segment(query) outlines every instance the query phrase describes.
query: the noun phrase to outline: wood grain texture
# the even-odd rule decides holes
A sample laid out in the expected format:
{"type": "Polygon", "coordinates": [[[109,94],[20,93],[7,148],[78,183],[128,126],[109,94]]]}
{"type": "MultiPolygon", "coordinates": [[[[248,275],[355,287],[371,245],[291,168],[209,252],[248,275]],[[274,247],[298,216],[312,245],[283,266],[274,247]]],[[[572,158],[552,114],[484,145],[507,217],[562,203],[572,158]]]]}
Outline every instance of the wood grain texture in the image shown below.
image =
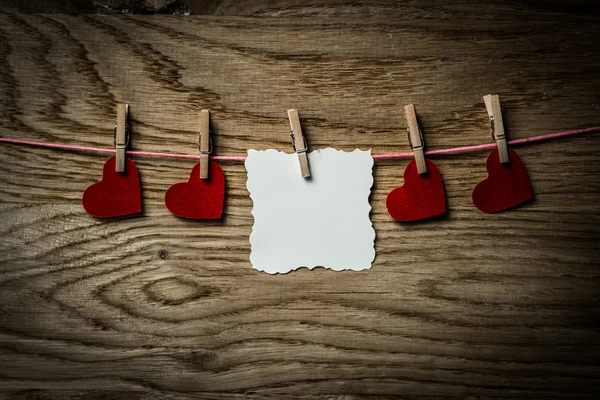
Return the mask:
{"type": "Polygon", "coordinates": [[[77,14],[94,13],[127,14],[156,14],[189,15],[192,11],[190,7],[190,1],[193,5],[194,13],[199,14],[205,14],[216,6],[219,0],[46,0],[42,1],[38,0],[0,0],[0,6],[6,8],[10,8],[21,13],[62,13],[77,14]]]}
{"type": "MultiPolygon", "coordinates": [[[[163,205],[164,192],[172,183],[187,179],[193,161],[135,158],[143,182],[144,216],[102,222],[86,215],[79,202],[86,187],[99,179],[106,156],[6,145],[0,147],[0,387],[10,399],[316,398],[333,399],[412,397],[594,397],[600,389],[599,291],[600,187],[599,137],[594,134],[516,148],[531,177],[535,200],[509,212],[485,216],[471,205],[471,190],[485,175],[486,152],[434,158],[445,180],[449,212],[444,218],[403,225],[386,216],[386,193],[402,183],[402,172],[409,160],[376,161],[371,199],[377,255],[373,268],[365,272],[300,271],[272,277],[252,270],[249,261],[252,204],[245,187],[246,171],[241,163],[222,163],[228,188],[223,220],[200,222],[174,218],[163,205]]],[[[115,103],[130,103],[131,149],[197,154],[197,117],[200,109],[210,109],[215,155],[244,155],[247,148],[290,150],[286,109],[298,108],[310,149],[331,146],[347,150],[372,148],[374,153],[408,151],[403,104],[416,104],[429,150],[492,141],[482,95],[499,93],[507,135],[512,139],[600,124],[599,16],[569,7],[548,9],[502,1],[487,5],[456,3],[433,9],[415,1],[379,8],[367,1],[355,7],[364,11],[359,19],[348,6],[294,7],[291,1],[256,4],[254,15],[324,15],[328,18],[283,18],[21,15],[4,9],[0,15],[0,136],[112,148],[115,103]]]]}

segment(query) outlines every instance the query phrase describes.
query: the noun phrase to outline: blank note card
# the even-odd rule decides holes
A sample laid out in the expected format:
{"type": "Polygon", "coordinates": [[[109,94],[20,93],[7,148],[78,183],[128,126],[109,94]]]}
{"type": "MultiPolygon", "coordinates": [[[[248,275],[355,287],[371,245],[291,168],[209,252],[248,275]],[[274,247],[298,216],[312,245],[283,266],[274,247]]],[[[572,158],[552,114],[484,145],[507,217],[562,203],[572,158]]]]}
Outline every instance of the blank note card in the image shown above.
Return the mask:
{"type": "Polygon", "coordinates": [[[250,236],[251,250],[250,258],[253,268],[271,274],[288,272],[301,267],[313,268],[319,266],[335,270],[360,270],[369,269],[375,257],[374,241],[375,233],[369,216],[371,209],[369,198],[373,181],[372,171],[373,161],[370,151],[357,150],[348,152],[328,148],[308,153],[308,158],[312,176],[308,179],[301,177],[298,156],[274,150],[249,150],[245,165],[248,172],[247,187],[253,202],[254,225],[250,236]]]}

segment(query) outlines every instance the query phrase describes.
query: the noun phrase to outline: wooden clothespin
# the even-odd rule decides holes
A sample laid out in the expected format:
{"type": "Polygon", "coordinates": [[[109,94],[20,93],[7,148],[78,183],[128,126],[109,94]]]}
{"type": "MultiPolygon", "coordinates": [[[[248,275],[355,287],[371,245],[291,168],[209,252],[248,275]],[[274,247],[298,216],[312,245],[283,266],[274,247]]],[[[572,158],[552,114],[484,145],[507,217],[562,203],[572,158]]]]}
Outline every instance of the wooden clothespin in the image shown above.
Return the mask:
{"type": "Polygon", "coordinates": [[[506,163],[510,162],[503,122],[499,96],[490,94],[483,97],[491,125],[492,133],[492,138],[496,141],[500,160],[501,163],[506,163]]]}
{"type": "Polygon", "coordinates": [[[116,150],[116,172],[125,172],[126,160],[126,149],[129,144],[130,135],[128,123],[129,111],[129,104],[117,104],[117,118],[115,126],[114,143],[116,150]]]}
{"type": "Polygon", "coordinates": [[[305,139],[302,133],[298,112],[296,109],[288,109],[288,115],[290,123],[290,133],[294,150],[296,151],[299,160],[301,172],[302,177],[306,178],[311,176],[307,155],[307,144],[305,139]]]}
{"type": "Polygon", "coordinates": [[[415,109],[413,104],[409,104],[404,107],[408,125],[408,135],[409,143],[413,151],[415,157],[418,173],[421,174],[427,173],[427,166],[424,153],[424,142],[421,130],[417,120],[415,109]]]}
{"type": "Polygon", "coordinates": [[[209,175],[209,156],[212,152],[212,141],[209,122],[210,120],[210,115],[209,110],[202,110],[200,113],[200,133],[198,141],[199,142],[200,160],[199,159],[200,167],[200,179],[207,179],[209,175]]]}

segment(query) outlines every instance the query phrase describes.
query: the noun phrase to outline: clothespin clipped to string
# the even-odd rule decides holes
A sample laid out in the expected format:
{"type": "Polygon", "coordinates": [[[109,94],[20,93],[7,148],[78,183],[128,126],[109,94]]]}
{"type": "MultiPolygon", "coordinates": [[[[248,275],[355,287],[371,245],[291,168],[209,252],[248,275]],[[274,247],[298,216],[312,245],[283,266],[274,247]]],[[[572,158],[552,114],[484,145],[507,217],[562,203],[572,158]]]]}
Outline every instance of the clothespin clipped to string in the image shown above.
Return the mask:
{"type": "Polygon", "coordinates": [[[405,112],[408,124],[408,137],[409,143],[413,151],[417,167],[417,173],[422,174],[427,173],[427,165],[424,153],[424,142],[422,132],[418,122],[414,106],[413,104],[405,105],[405,112]]]}
{"type": "Polygon", "coordinates": [[[288,109],[288,116],[290,123],[290,134],[293,147],[298,156],[300,167],[302,177],[306,178],[311,176],[307,155],[307,143],[302,133],[298,112],[296,109],[288,109]]]}
{"type": "Polygon", "coordinates": [[[492,138],[496,141],[501,164],[509,163],[510,161],[503,122],[499,96],[490,94],[483,97],[484,101],[490,121],[492,133],[492,138]]]}
{"type": "Polygon", "coordinates": [[[128,122],[129,112],[129,104],[117,104],[117,119],[114,130],[114,143],[116,150],[116,171],[121,173],[126,172],[126,148],[128,147],[130,139],[130,134],[128,122]]]}
{"type": "Polygon", "coordinates": [[[386,207],[390,216],[397,221],[405,222],[421,220],[445,213],[446,207],[445,191],[441,174],[433,161],[426,159],[424,153],[424,141],[421,129],[417,120],[414,104],[405,105],[405,112],[408,123],[408,140],[414,154],[414,159],[409,163],[404,172],[404,182],[403,186],[393,189],[386,198],[386,207]]]}
{"type": "Polygon", "coordinates": [[[492,137],[497,142],[497,149],[491,152],[486,161],[487,178],[477,184],[472,195],[474,205],[484,213],[493,213],[505,210],[533,198],[533,193],[526,169],[516,152],[508,148],[504,129],[501,109],[498,95],[490,95],[483,97],[491,125],[492,137]]]}
{"type": "Polygon", "coordinates": [[[200,134],[198,140],[200,154],[200,158],[199,162],[200,166],[200,179],[208,179],[209,173],[209,157],[212,152],[213,147],[209,121],[210,121],[210,114],[209,110],[202,110],[200,113],[200,134]]]}
{"type": "Polygon", "coordinates": [[[91,185],[85,190],[82,199],[82,204],[87,213],[98,218],[105,218],[121,216],[138,213],[142,211],[140,183],[138,171],[133,161],[125,155],[130,141],[130,131],[128,122],[129,110],[129,104],[116,104],[117,118],[114,129],[113,138],[116,154],[105,162],[102,173],[102,180],[91,185]]]}
{"type": "Polygon", "coordinates": [[[199,162],[194,164],[188,182],[179,182],[172,185],[165,194],[165,204],[169,211],[178,217],[199,220],[218,219],[222,216],[225,192],[225,180],[223,172],[218,163],[210,159],[213,148],[210,126],[210,110],[200,110],[200,133],[198,138],[199,162]]]}

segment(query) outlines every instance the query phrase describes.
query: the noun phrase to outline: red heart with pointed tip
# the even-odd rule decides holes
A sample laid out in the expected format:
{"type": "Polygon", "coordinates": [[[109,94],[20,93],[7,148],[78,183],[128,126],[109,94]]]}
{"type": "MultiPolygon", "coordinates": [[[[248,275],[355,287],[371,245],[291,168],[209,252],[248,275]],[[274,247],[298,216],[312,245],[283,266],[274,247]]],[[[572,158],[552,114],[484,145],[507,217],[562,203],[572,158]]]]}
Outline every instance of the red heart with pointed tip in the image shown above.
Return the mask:
{"type": "Polygon", "coordinates": [[[424,174],[419,174],[417,170],[416,161],[414,160],[409,163],[404,172],[404,185],[393,190],[387,195],[386,205],[389,215],[396,220],[401,221],[413,221],[427,218],[441,214],[446,213],[446,204],[444,187],[440,172],[432,161],[426,160],[428,173],[424,174]]]}
{"type": "Polygon", "coordinates": [[[137,213],[142,211],[139,175],[136,167],[132,160],[128,158],[126,160],[126,169],[124,173],[115,172],[116,157],[113,156],[106,161],[103,168],[103,175],[102,180],[88,187],[83,194],[82,201],[83,206],[87,213],[95,217],[102,218],[121,216],[137,213]]]}
{"type": "Polygon", "coordinates": [[[486,167],[489,177],[478,183],[473,192],[472,197],[474,205],[480,210],[485,213],[495,213],[509,208],[519,204],[533,197],[533,193],[526,169],[522,162],[515,151],[509,148],[509,154],[510,162],[503,164],[500,161],[497,148],[488,157],[486,163],[486,167]]]}
{"type": "Polygon", "coordinates": [[[165,203],[170,212],[182,218],[197,219],[217,219],[221,218],[223,208],[225,187],[224,175],[220,166],[216,162],[210,161],[209,174],[208,179],[200,179],[200,163],[196,164],[191,171],[190,178],[187,182],[182,182],[172,185],[167,191],[165,195],[165,203]]]}

